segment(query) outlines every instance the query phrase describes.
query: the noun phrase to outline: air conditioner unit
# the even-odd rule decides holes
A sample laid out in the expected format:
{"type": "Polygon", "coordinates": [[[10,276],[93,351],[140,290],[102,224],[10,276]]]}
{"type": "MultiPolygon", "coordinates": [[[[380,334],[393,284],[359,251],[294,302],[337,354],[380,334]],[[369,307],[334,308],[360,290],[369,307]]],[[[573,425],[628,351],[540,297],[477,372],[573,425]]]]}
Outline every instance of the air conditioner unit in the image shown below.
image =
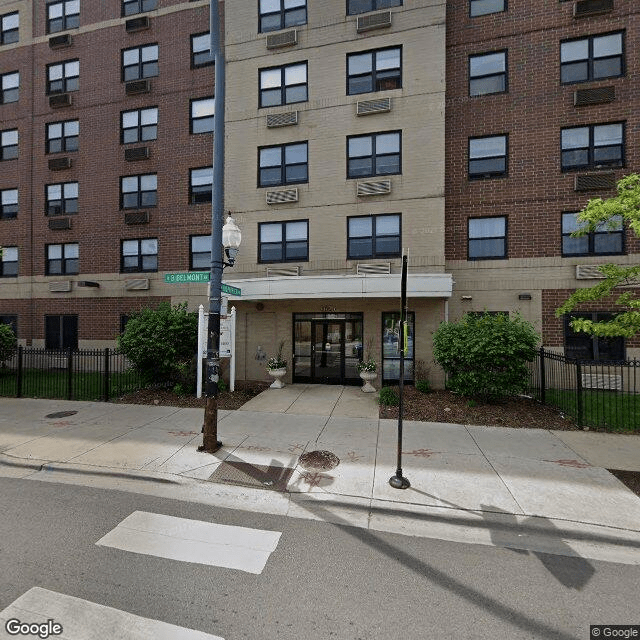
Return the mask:
{"type": "Polygon", "coordinates": [[[391,11],[383,11],[358,17],[356,29],[358,33],[371,30],[389,27],[392,25],[391,11]]]}
{"type": "Polygon", "coordinates": [[[280,127],[294,125],[298,125],[298,111],[293,111],[285,113],[277,114],[271,114],[266,116],[266,124],[268,128],[280,127]]]}
{"type": "Polygon", "coordinates": [[[125,90],[127,95],[136,95],[140,94],[149,93],[151,89],[151,83],[149,79],[142,79],[144,80],[139,80],[127,82],[125,86],[125,90]]]}
{"type": "Polygon", "coordinates": [[[615,86],[606,86],[602,87],[576,90],[574,93],[574,106],[586,106],[596,104],[609,103],[615,100],[615,86]]]}
{"type": "Polygon", "coordinates": [[[49,106],[52,108],[58,108],[62,107],[71,106],[72,102],[72,96],[68,93],[62,93],[49,96],[49,106]]]}
{"type": "Polygon", "coordinates": [[[70,292],[72,287],[72,283],[69,279],[65,281],[61,281],[49,282],[49,292],[70,292]]]}
{"type": "Polygon", "coordinates": [[[391,109],[391,98],[381,98],[372,100],[358,101],[356,104],[356,115],[360,116],[383,112],[389,112],[391,109]]]}
{"type": "Polygon", "coordinates": [[[294,277],[300,275],[300,266],[290,266],[288,267],[267,267],[267,277],[294,277]]]}
{"type": "Polygon", "coordinates": [[[614,189],[616,185],[615,173],[611,172],[605,173],[575,175],[574,191],[578,191],[603,190],[614,189]]]}
{"type": "Polygon", "coordinates": [[[150,148],[146,147],[141,147],[129,148],[125,149],[124,157],[125,161],[138,161],[148,159],[150,156],[150,148]]]}
{"type": "Polygon", "coordinates": [[[150,290],[150,280],[147,278],[141,278],[139,279],[130,279],[125,281],[125,290],[129,291],[150,290]]]}
{"type": "Polygon", "coordinates": [[[576,265],[576,272],[575,276],[577,280],[598,279],[605,279],[606,276],[599,270],[599,265],[576,265]]]}
{"type": "Polygon", "coordinates": [[[126,32],[131,33],[151,28],[150,27],[150,20],[149,16],[142,16],[133,18],[126,20],[125,25],[126,32]]]}
{"type": "Polygon", "coordinates": [[[297,45],[297,32],[294,28],[280,33],[267,35],[266,40],[266,45],[267,49],[272,49],[297,45]]]}
{"type": "Polygon", "coordinates": [[[49,38],[49,47],[52,49],[64,48],[72,45],[73,42],[71,34],[67,33],[62,35],[53,36],[49,38]]]}
{"type": "Polygon", "coordinates": [[[391,193],[391,180],[385,179],[387,180],[369,181],[361,181],[357,183],[357,196],[361,197],[387,194],[391,193]]]}
{"type": "Polygon", "coordinates": [[[50,230],[66,230],[70,229],[72,225],[71,218],[65,217],[63,218],[53,218],[48,220],[48,226],[50,230]]]}
{"type": "Polygon", "coordinates": [[[298,188],[293,188],[289,189],[286,189],[274,191],[266,191],[266,204],[278,204],[285,203],[298,202],[298,188]]]}
{"type": "Polygon", "coordinates": [[[391,274],[391,263],[357,263],[356,267],[356,271],[357,275],[378,274],[391,274]]]}
{"type": "Polygon", "coordinates": [[[613,0],[578,0],[574,6],[574,17],[576,18],[592,16],[610,12],[613,11],[614,5],[613,0]]]}
{"type": "Polygon", "coordinates": [[[149,213],[145,211],[143,212],[136,212],[126,213],[124,218],[125,224],[130,225],[136,225],[145,224],[149,222],[149,213]]]}
{"type": "Polygon", "coordinates": [[[72,161],[70,157],[61,157],[57,158],[52,158],[48,160],[48,168],[52,171],[56,171],[70,169],[72,165],[72,161]]]}

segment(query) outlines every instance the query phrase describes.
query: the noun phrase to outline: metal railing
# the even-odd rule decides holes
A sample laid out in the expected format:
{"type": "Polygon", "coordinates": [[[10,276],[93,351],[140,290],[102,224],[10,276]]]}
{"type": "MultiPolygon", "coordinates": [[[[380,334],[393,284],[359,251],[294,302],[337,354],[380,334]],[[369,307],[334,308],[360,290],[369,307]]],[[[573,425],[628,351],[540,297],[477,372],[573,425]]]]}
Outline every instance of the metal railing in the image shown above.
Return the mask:
{"type": "Polygon", "coordinates": [[[527,393],[543,404],[554,406],[567,415],[573,417],[579,427],[602,428],[612,431],[634,431],[640,429],[640,360],[614,361],[602,361],[576,360],[541,348],[530,366],[530,376],[527,393]]]}
{"type": "Polygon", "coordinates": [[[23,397],[78,400],[96,400],[107,401],[111,398],[135,391],[144,387],[141,377],[119,351],[107,348],[103,349],[50,350],[41,348],[19,346],[15,357],[0,368],[0,396],[9,397],[23,397]]]}

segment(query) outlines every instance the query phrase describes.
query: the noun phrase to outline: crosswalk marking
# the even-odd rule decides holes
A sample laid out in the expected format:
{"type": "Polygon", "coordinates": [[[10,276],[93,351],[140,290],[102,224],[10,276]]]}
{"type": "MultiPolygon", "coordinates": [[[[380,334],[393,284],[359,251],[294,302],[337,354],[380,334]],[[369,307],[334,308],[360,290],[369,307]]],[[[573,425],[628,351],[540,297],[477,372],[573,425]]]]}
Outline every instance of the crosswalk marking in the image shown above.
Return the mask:
{"type": "Polygon", "coordinates": [[[146,512],[136,511],[124,519],[121,523],[99,540],[96,544],[142,554],[157,556],[182,561],[242,570],[250,573],[261,574],[271,553],[276,549],[281,533],[205,522],[146,512]]]}
{"type": "Polygon", "coordinates": [[[224,640],[221,637],[156,620],[150,619],[68,595],[58,593],[38,587],[33,587],[0,613],[0,638],[24,637],[9,634],[5,626],[8,620],[16,619],[23,623],[44,623],[49,619],[62,626],[62,634],[50,637],[62,640],[146,640],[224,640]]]}

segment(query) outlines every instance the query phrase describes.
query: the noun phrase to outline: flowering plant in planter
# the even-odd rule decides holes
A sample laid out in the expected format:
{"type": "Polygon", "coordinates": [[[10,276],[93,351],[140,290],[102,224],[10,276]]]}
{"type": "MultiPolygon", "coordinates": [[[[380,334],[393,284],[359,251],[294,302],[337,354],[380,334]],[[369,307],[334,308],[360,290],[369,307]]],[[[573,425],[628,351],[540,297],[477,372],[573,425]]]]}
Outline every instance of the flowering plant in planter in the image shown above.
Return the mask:
{"type": "Polygon", "coordinates": [[[373,340],[370,338],[367,342],[366,354],[366,358],[357,364],[356,367],[359,373],[364,372],[377,372],[377,363],[375,359],[371,356],[371,352],[373,344],[373,340]]]}
{"type": "Polygon", "coordinates": [[[284,340],[279,343],[279,347],[276,356],[270,358],[267,362],[267,369],[272,370],[285,369],[287,366],[287,361],[283,357],[282,352],[285,344],[284,340]]]}

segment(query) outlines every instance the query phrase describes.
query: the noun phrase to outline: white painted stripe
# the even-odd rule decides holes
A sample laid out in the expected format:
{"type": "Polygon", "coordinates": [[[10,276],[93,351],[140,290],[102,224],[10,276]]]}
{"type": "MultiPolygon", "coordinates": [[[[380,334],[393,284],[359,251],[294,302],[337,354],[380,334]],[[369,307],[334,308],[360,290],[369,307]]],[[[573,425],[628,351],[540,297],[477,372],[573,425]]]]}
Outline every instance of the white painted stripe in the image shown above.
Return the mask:
{"type": "Polygon", "coordinates": [[[71,596],[36,587],[34,587],[20,597],[0,613],[0,638],[13,638],[25,636],[9,635],[5,627],[6,622],[11,619],[17,619],[24,623],[43,623],[50,619],[63,626],[63,634],[50,637],[62,640],[145,640],[223,640],[221,637],[156,620],[145,618],[123,611],[71,596]]]}
{"type": "Polygon", "coordinates": [[[182,561],[235,569],[257,574],[262,572],[270,555],[277,547],[281,532],[259,530],[211,523],[146,512],[136,511],[126,518],[115,528],[99,540],[96,544],[142,554],[157,556],[182,561]]]}

